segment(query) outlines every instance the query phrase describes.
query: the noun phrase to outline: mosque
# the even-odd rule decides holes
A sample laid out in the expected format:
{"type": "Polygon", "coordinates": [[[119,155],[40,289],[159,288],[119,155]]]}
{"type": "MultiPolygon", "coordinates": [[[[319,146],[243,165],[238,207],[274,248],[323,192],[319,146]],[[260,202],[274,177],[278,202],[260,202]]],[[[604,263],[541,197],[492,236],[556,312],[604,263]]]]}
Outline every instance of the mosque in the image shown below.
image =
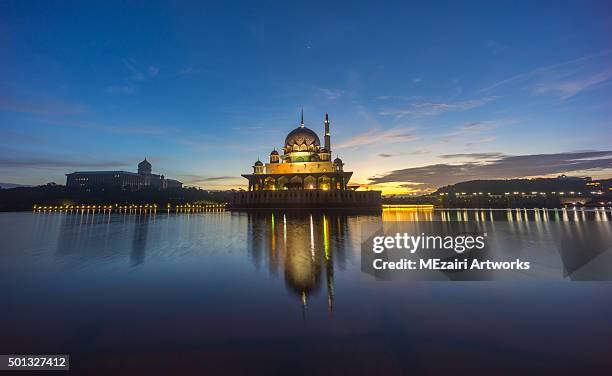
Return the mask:
{"type": "Polygon", "coordinates": [[[230,208],[271,208],[294,207],[380,207],[380,191],[356,191],[347,185],[353,173],[344,170],[344,162],[338,157],[332,160],[330,125],[329,116],[325,113],[324,128],[324,145],[321,145],[319,137],[314,131],[305,126],[303,112],[302,113],[300,125],[287,134],[280,154],[275,148],[270,154],[268,164],[258,160],[253,164],[253,173],[241,175],[248,180],[248,191],[235,192],[230,203],[230,208]]]}

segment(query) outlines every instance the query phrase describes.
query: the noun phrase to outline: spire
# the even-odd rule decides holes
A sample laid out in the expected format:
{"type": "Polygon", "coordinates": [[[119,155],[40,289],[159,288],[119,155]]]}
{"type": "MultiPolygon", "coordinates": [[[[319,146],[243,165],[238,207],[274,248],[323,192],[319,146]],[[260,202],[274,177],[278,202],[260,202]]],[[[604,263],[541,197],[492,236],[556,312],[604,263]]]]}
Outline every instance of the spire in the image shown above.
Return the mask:
{"type": "Polygon", "coordinates": [[[325,114],[324,131],[324,145],[330,154],[331,152],[331,145],[330,128],[330,124],[329,120],[328,113],[325,114]]]}
{"type": "Polygon", "coordinates": [[[301,122],[300,127],[303,128],[304,128],[304,116],[303,109],[302,107],[301,116],[301,122]]]}

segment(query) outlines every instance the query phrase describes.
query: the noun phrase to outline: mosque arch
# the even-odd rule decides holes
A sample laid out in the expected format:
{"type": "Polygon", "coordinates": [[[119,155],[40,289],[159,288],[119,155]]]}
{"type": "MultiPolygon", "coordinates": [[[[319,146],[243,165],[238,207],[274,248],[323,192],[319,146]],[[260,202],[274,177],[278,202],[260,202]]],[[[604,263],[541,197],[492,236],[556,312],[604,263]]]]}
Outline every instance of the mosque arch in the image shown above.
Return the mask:
{"type": "Polygon", "coordinates": [[[287,189],[288,189],[287,184],[289,183],[289,179],[287,177],[283,176],[282,176],[277,179],[277,189],[282,189],[280,190],[287,189]]]}
{"type": "Polygon", "coordinates": [[[305,189],[316,189],[317,187],[317,179],[311,175],[310,175],[305,178],[304,179],[303,185],[305,189]]]}
{"type": "Polygon", "coordinates": [[[266,190],[272,190],[276,189],[276,179],[273,177],[266,177],[263,184],[263,189],[266,190]]]}
{"type": "Polygon", "coordinates": [[[331,189],[331,180],[328,176],[324,175],[318,178],[318,185],[319,189],[326,190],[331,189]]]}
{"type": "Polygon", "coordinates": [[[289,181],[288,185],[289,189],[302,189],[303,187],[303,181],[301,177],[299,176],[293,176],[289,181]]]}

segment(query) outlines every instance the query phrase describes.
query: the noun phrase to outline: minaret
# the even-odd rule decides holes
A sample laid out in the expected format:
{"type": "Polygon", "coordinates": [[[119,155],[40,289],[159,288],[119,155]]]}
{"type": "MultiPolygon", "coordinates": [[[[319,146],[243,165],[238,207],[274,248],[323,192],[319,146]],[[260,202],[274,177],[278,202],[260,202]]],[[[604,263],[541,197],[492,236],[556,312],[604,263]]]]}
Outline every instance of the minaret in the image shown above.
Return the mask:
{"type": "Polygon", "coordinates": [[[328,118],[328,114],[326,112],[325,117],[325,131],[324,142],[324,146],[327,151],[331,156],[331,147],[330,142],[331,144],[330,137],[330,123],[328,118]]]}
{"type": "Polygon", "coordinates": [[[304,115],[303,110],[302,108],[301,115],[301,121],[300,128],[304,128],[305,124],[304,126],[304,115]]]}

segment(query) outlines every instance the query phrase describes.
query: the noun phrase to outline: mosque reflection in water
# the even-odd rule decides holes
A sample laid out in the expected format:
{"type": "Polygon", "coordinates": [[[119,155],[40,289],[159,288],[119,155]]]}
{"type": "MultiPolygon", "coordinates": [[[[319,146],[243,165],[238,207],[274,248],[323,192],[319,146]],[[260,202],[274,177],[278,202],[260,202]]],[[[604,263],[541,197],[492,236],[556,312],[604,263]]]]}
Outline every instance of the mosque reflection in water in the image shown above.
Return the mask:
{"type": "Polygon", "coordinates": [[[172,214],[168,213],[129,214],[115,214],[84,211],[77,213],[36,213],[31,231],[37,234],[30,239],[44,241],[47,247],[54,243],[56,259],[67,269],[100,266],[117,262],[122,265],[127,256],[129,268],[142,267],[151,256],[155,261],[176,257],[176,249],[182,249],[181,254],[199,257],[221,250],[230,253],[246,249],[256,268],[283,278],[287,288],[306,307],[310,297],[326,294],[330,313],[334,302],[334,272],[343,271],[359,264],[363,224],[385,226],[404,221],[458,221],[496,223],[504,222],[511,236],[506,239],[508,247],[527,248],[529,242],[546,245],[552,230],[571,241],[593,245],[595,240],[584,237],[596,235],[601,239],[601,251],[605,251],[612,235],[612,212],[609,207],[590,210],[545,209],[529,210],[522,209],[485,210],[416,210],[392,208],[369,214],[349,214],[345,212],[263,211],[235,213],[218,210],[213,212],[172,214]],[[227,240],[232,238],[241,239],[239,244],[227,240]]]}
{"type": "Polygon", "coordinates": [[[324,287],[327,298],[328,308],[331,314],[333,309],[334,289],[334,267],[343,268],[347,260],[346,233],[349,225],[347,216],[321,213],[301,213],[297,212],[257,213],[248,213],[248,247],[257,266],[264,266],[268,268],[270,273],[274,275],[283,275],[287,288],[300,299],[304,309],[310,296],[317,293],[324,287]]]}
{"type": "Polygon", "coordinates": [[[544,227],[547,223],[556,224],[574,222],[577,229],[597,226],[594,222],[600,222],[606,238],[610,236],[609,222],[612,218],[612,212],[604,209],[586,210],[546,209],[528,210],[524,209],[484,210],[418,210],[386,209],[375,215],[348,216],[344,214],[322,213],[276,212],[248,212],[248,248],[257,267],[267,267],[272,275],[283,274],[287,288],[299,298],[304,308],[308,305],[308,298],[321,292],[323,286],[327,295],[328,309],[332,312],[334,297],[334,269],[338,267],[343,268],[349,258],[356,257],[350,252],[359,252],[362,226],[365,221],[374,224],[387,224],[404,221],[431,221],[502,222],[507,223],[517,242],[515,246],[522,247],[521,234],[540,232],[544,235],[550,230],[544,227]]]}

